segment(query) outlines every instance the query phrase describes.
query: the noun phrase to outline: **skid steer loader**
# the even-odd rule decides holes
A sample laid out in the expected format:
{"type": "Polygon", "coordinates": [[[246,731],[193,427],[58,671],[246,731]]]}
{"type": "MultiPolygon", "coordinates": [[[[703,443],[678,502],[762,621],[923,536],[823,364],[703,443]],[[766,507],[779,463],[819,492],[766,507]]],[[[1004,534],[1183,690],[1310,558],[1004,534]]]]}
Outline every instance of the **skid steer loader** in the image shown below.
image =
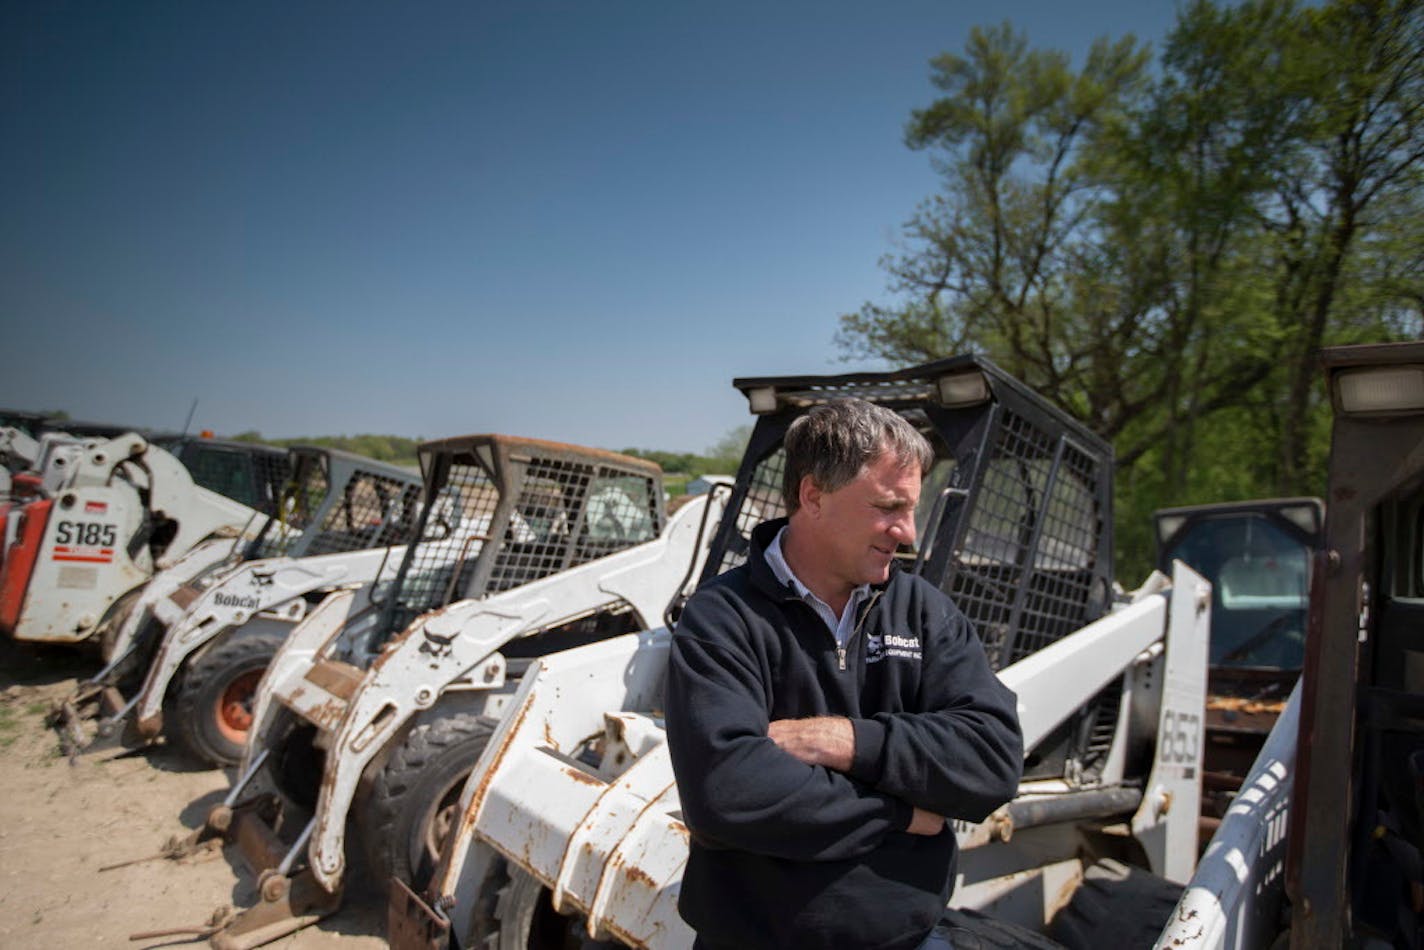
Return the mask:
{"type": "MultiPolygon", "coordinates": [[[[62,479],[48,492],[8,515],[17,521],[0,578],[0,629],[17,641],[56,644],[74,644],[98,640],[115,624],[128,596],[199,543],[214,536],[234,536],[253,526],[257,511],[196,484],[194,476],[174,456],[134,433],[106,440],[86,440],[73,455],[62,479]]],[[[237,475],[256,501],[253,452],[231,455],[243,468],[237,475]]],[[[191,457],[207,460],[211,454],[200,448],[191,457]]],[[[69,450],[56,442],[57,459],[69,450]]],[[[270,458],[272,450],[263,450],[256,458],[270,458]]]]}
{"type": "MultiPolygon", "coordinates": [[[[1078,946],[1128,946],[1158,932],[1194,862],[1210,589],[1194,572],[1179,563],[1170,582],[1158,572],[1130,598],[1115,603],[1111,563],[1111,451],[1108,445],[986,360],[968,355],[889,373],[737,380],[758,419],[703,575],[704,580],[745,560],[753,525],[782,513],[783,436],[792,421],[814,404],[846,395],[872,400],[905,414],[930,440],[939,458],[926,474],[917,523],[918,550],[900,552],[904,565],[946,590],[976,626],[995,670],[1017,693],[1027,755],[1020,794],[982,823],[953,822],[960,845],[955,925],[991,936],[982,946],[1053,946],[1041,933],[1053,916],[1078,946]]],[[[694,938],[675,908],[688,845],[662,727],[662,694],[670,635],[664,627],[542,658],[532,667],[463,790],[454,828],[423,898],[400,884],[392,887],[389,934],[393,947],[554,947],[591,940],[654,948],[686,948],[694,938]]]]}
{"type": "Polygon", "coordinates": [[[1158,947],[1166,948],[1289,947],[1424,947],[1424,629],[1424,343],[1329,348],[1322,355],[1334,414],[1322,549],[1316,554],[1301,678],[1202,859],[1158,947]]]}
{"type": "Polygon", "coordinates": [[[249,862],[261,870],[261,901],[213,939],[219,947],[255,946],[312,922],[339,907],[345,881],[348,829],[353,827],[381,881],[391,875],[419,881],[427,876],[456,795],[522,672],[534,657],[627,632],[656,621],[695,569],[707,518],[720,501],[704,496],[668,521],[663,512],[660,469],[650,463],[604,451],[505,436],[474,436],[426,444],[421,453],[427,495],[420,542],[409,548],[394,579],[331,594],[288,636],[260,685],[247,752],[228,798],[209,815],[206,830],[237,840],[249,862]],[[437,543],[458,556],[431,556],[437,543]]]}
{"type": "Polygon", "coordinates": [[[1303,659],[1311,560],[1319,547],[1325,507],[1318,498],[1285,498],[1161,509],[1153,515],[1158,545],[1158,570],[1169,571],[1172,561],[1180,559],[1212,583],[1213,599],[1204,749],[1202,815],[1198,836],[1203,849],[1215,832],[1282,710],[1300,672],[1303,659]]]}
{"type": "Polygon", "coordinates": [[[325,593],[338,586],[370,582],[383,565],[398,565],[418,517],[420,479],[417,473],[344,452],[312,446],[295,446],[288,453],[292,474],[276,509],[250,539],[202,545],[149,581],[104,646],[106,666],[57,707],[52,719],[74,746],[87,745],[79,722],[94,712],[103,717],[96,730],[99,739],[120,738],[131,747],[165,735],[198,759],[214,765],[236,765],[242,753],[254,686],[287,633],[325,593]]]}

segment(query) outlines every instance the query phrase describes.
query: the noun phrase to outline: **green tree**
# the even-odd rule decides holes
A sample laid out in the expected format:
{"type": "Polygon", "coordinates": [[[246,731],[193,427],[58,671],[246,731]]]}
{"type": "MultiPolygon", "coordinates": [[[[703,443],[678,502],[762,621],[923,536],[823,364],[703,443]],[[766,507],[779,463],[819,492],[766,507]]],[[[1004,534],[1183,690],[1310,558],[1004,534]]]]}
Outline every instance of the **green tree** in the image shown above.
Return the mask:
{"type": "Polygon", "coordinates": [[[1320,401],[1311,357],[1323,343],[1377,339],[1391,331],[1390,297],[1402,289],[1413,296],[1418,316],[1418,246],[1424,235],[1417,212],[1424,150],[1424,7],[1416,0],[1338,0],[1318,8],[1302,8],[1293,50],[1309,67],[1304,109],[1310,132],[1293,149],[1290,173],[1281,180],[1269,223],[1282,236],[1281,251],[1290,308],[1282,317],[1298,327],[1288,354],[1285,404],[1280,423],[1280,485],[1296,485],[1310,469],[1311,418],[1320,401]],[[1369,253],[1388,250],[1376,241],[1397,242],[1402,239],[1414,248],[1412,288],[1395,283],[1403,275],[1390,256],[1383,261],[1369,253]],[[1381,268],[1396,275],[1377,285],[1369,280],[1381,268]]]}
{"type": "Polygon", "coordinates": [[[753,427],[748,424],[735,427],[727,432],[712,446],[707,449],[704,459],[705,468],[697,474],[727,474],[731,475],[736,473],[749,441],[753,427]]]}
{"type": "Polygon", "coordinates": [[[1149,80],[1146,53],[1131,40],[1099,40],[1077,72],[1060,53],[1032,49],[1009,25],[973,31],[964,54],[933,59],[931,79],[941,97],[912,115],[906,141],[930,152],[944,184],[907,225],[901,251],[885,260],[893,299],[842,317],[837,340],[847,354],[905,363],[972,348],[986,352],[1115,443],[1119,462],[1119,532],[1127,562],[1140,567],[1148,554],[1147,513],[1163,504],[1316,491],[1326,428],[1313,356],[1322,344],[1418,334],[1424,262],[1421,258],[1421,5],[1415,0],[1341,0],[1306,9],[1285,0],[1252,0],[1232,7],[1201,0],[1184,7],[1149,80]]]}

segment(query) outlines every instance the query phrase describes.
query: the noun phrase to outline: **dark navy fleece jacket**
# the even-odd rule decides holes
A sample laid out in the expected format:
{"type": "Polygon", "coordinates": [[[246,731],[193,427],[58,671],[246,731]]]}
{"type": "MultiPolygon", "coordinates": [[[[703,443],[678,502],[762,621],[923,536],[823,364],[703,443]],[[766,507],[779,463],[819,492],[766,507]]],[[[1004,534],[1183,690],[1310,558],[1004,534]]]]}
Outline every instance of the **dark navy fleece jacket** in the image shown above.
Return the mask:
{"type": "Polygon", "coordinates": [[[938,920],[951,891],[957,844],[950,829],[932,837],[907,834],[913,805],[949,818],[981,820],[1015,794],[1024,757],[1014,695],[993,674],[971,625],[945,594],[918,576],[894,571],[863,606],[842,665],[833,634],[810,607],[777,581],[762,553],[785,519],[757,527],[748,563],[705,584],[688,602],[672,641],[665,724],[684,817],[693,835],[678,906],[681,914],[710,947],[831,948],[846,950],[915,948],[938,920]],[[766,737],[771,720],[827,715],[849,717],[855,733],[855,758],[848,774],[802,764],[766,737]]]}

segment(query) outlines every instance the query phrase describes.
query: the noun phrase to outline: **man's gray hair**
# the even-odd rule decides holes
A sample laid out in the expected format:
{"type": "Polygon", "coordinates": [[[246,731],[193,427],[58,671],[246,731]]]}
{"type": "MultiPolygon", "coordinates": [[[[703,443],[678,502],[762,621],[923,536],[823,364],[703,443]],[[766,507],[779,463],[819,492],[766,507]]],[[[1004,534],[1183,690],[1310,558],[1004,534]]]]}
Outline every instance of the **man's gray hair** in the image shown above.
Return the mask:
{"type": "Polygon", "coordinates": [[[799,486],[807,474],[822,491],[836,491],[855,479],[865,467],[886,453],[892,454],[902,465],[917,463],[922,473],[928,471],[935,455],[927,439],[901,415],[882,406],[856,398],[842,398],[815,407],[792,423],[784,438],[786,458],[783,480],[783,495],[788,514],[794,514],[799,507],[799,486]]]}

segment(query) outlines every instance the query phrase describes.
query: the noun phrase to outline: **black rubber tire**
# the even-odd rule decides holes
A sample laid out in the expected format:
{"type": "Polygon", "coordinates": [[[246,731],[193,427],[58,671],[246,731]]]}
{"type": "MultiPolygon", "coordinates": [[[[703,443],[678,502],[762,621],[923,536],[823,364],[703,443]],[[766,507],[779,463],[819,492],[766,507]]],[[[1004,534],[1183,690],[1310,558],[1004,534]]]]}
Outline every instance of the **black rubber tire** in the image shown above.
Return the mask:
{"type": "Polygon", "coordinates": [[[238,740],[231,728],[225,730],[220,720],[219,704],[228,690],[240,681],[251,682],[253,675],[264,672],[284,641],[284,636],[268,628],[244,626],[223,634],[203,652],[186,663],[170,686],[164,713],[164,735],[192,757],[216,767],[238,766],[246,743],[238,740]]]}
{"type": "Polygon", "coordinates": [[[427,884],[433,872],[440,844],[435,827],[442,809],[451,814],[466,780],[498,722],[467,711],[429,718],[413,727],[387,760],[358,807],[357,820],[372,874],[383,888],[395,876],[418,892],[427,884]]]}
{"type": "Polygon", "coordinates": [[[475,928],[470,946],[479,950],[619,950],[624,944],[607,941],[597,941],[587,938],[580,918],[562,916],[553,910],[551,893],[539,880],[526,871],[497,858],[477,897],[475,928]]]}
{"type": "Polygon", "coordinates": [[[1184,889],[1182,885],[1160,878],[1148,871],[1106,858],[1086,869],[1083,881],[1068,904],[1055,916],[1051,930],[1054,937],[1071,950],[1112,946],[1127,948],[1151,948],[1170,920],[1184,889]]]}

